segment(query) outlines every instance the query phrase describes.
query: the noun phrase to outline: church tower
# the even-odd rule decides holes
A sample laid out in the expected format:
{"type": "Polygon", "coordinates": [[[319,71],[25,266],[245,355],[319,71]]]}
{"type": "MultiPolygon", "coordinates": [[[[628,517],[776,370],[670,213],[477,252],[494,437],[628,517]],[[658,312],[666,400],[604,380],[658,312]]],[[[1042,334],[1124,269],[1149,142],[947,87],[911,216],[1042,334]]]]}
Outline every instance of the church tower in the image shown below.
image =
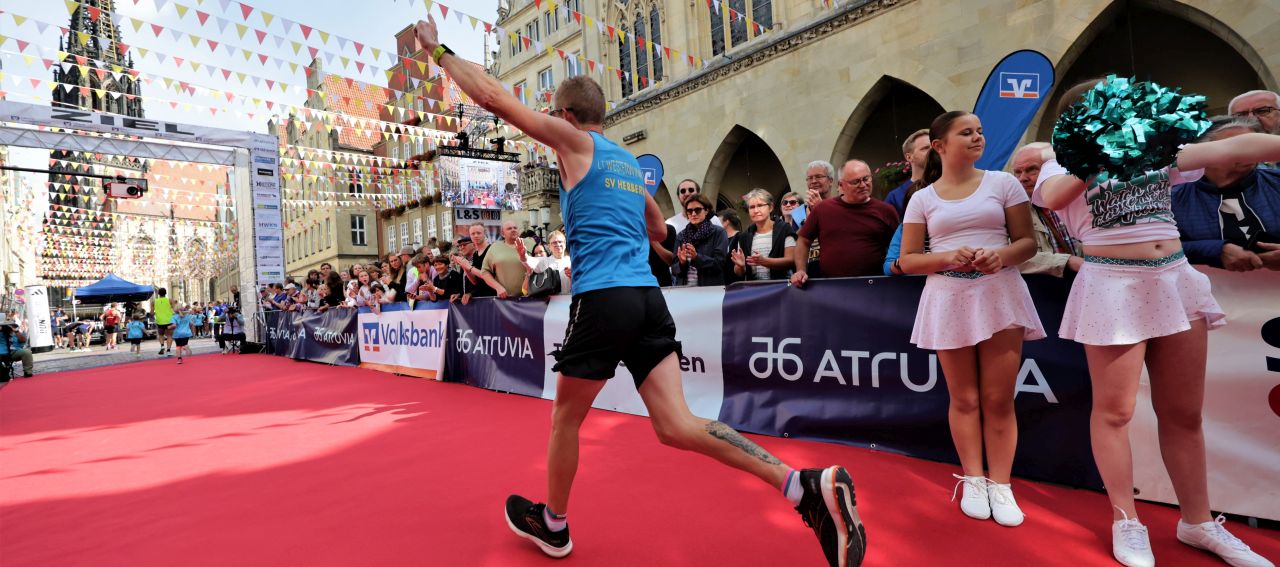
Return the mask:
{"type": "MultiPolygon", "coordinates": [[[[54,149],[50,154],[49,216],[45,220],[45,242],[67,242],[73,245],[46,248],[44,257],[63,267],[57,269],[47,261],[44,278],[55,285],[58,280],[97,280],[111,270],[115,226],[112,201],[104,196],[102,179],[82,176],[87,173],[141,177],[147,169],[142,160],[126,156],[93,155],[54,149]],[[68,272],[66,265],[76,266],[68,272]]],[[[57,84],[52,94],[52,106],[116,114],[139,118],[144,117],[140,83],[127,47],[121,40],[119,27],[114,20],[114,0],[80,0],[60,41],[61,62],[53,68],[53,80],[57,84]]]]}

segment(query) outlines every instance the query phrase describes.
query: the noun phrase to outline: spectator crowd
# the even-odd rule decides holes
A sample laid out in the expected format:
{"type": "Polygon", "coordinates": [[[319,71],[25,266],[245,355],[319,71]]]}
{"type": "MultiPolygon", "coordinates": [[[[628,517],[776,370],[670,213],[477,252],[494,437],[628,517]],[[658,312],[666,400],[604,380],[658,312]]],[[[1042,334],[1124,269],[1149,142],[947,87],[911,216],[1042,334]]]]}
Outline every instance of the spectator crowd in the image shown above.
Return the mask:
{"type": "MultiPolygon", "coordinates": [[[[683,179],[676,186],[677,214],[667,219],[667,238],[650,243],[649,264],[660,286],[719,286],[741,281],[784,280],[802,288],[810,279],[902,275],[896,261],[901,257],[902,221],[911,198],[929,185],[925,180],[926,160],[935,143],[926,127],[907,135],[901,150],[911,176],[880,199],[873,197],[873,166],[854,158],[839,166],[817,159],[804,165],[806,190],[775,195],[758,187],[747,192],[739,208],[719,209],[695,179],[683,179]]],[[[259,290],[262,309],[284,311],[365,308],[375,311],[394,302],[447,301],[468,304],[472,298],[491,297],[506,299],[570,292],[571,263],[564,233],[557,229],[543,238],[506,220],[492,243],[485,224],[467,226],[450,241],[433,239],[421,248],[405,247],[372,263],[351,265],[339,270],[327,262],[302,277],[271,284],[259,290]]],[[[1261,269],[1280,270],[1280,171],[1270,163],[1206,169],[1202,178],[1172,188],[1173,211],[1190,261],[1236,271],[1261,269]]],[[[1081,243],[1053,210],[1031,205],[1030,220],[1036,246],[1034,256],[1018,265],[1019,271],[1061,277],[1079,270],[1084,261],[1081,243]]],[[[1268,91],[1251,91],[1231,100],[1228,115],[1215,117],[1203,140],[1219,140],[1250,132],[1280,133],[1280,96],[1268,91]]],[[[1009,163],[1009,172],[1030,197],[1044,163],[1055,158],[1051,145],[1040,140],[1017,149],[1009,163]]]]}

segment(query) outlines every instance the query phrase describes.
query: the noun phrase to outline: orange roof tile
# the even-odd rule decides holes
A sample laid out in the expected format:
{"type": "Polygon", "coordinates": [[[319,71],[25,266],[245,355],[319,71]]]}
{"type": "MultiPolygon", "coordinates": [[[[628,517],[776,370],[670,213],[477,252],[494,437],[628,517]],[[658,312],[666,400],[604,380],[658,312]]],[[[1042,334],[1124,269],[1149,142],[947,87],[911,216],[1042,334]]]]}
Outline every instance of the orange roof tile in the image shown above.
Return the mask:
{"type": "MultiPolygon", "coordinates": [[[[329,111],[356,118],[379,120],[380,105],[385,103],[386,96],[383,88],[368,84],[359,84],[346,78],[335,75],[326,75],[323,86],[325,94],[325,107],[329,111]]],[[[352,120],[344,118],[333,125],[343,127],[339,134],[339,145],[369,151],[381,138],[376,125],[365,124],[362,128],[352,120]]]]}

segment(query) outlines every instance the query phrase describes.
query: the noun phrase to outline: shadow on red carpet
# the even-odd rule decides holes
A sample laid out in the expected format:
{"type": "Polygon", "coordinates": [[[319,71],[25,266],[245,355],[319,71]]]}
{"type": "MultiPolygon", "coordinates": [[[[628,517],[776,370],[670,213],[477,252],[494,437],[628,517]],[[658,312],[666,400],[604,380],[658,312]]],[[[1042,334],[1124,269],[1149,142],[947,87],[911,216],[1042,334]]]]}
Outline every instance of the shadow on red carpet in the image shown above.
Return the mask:
{"type": "MultiPolygon", "coordinates": [[[[0,389],[0,562],[8,567],[87,565],[273,565],[342,566],[360,565],[543,566],[556,563],[510,533],[501,516],[502,501],[514,490],[537,500],[545,495],[545,452],[550,402],[363,370],[331,367],[265,356],[192,356],[183,366],[160,360],[20,380],[0,389]]],[[[815,539],[775,489],[700,456],[659,446],[645,418],[598,411],[587,420],[571,515],[575,552],[562,564],[624,566],[823,565],[815,539]]],[[[1015,530],[967,519],[951,501],[951,466],[836,445],[751,436],[782,459],[797,466],[844,464],[854,474],[860,511],[868,526],[868,566],[934,565],[1041,566],[1114,565],[1109,552],[1109,507],[1102,494],[1022,482],[1014,487],[1029,520],[1015,530]]],[[[1162,506],[1140,505],[1161,565],[1208,566],[1222,563],[1173,539],[1176,511],[1162,506]]],[[[1231,529],[1267,557],[1280,557],[1280,533],[1232,524],[1231,529]]]]}

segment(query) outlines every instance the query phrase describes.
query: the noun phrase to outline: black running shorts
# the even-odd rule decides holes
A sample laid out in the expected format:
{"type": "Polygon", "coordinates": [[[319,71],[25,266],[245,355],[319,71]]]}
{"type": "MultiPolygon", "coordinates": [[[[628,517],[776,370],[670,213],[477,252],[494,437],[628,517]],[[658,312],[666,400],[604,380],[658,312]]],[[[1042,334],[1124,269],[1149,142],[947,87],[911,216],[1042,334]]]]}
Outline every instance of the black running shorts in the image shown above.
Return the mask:
{"type": "Polygon", "coordinates": [[[115,333],[116,331],[116,326],[112,325],[104,325],[103,329],[105,333],[115,333]]]}
{"type": "Polygon", "coordinates": [[[613,377],[619,362],[626,364],[638,389],[652,370],[672,352],[680,353],[680,344],[675,340],[676,328],[660,289],[656,287],[619,287],[598,290],[576,295],[572,298],[565,340],[560,349],[551,353],[557,361],[553,370],[572,377],[605,381],[613,377]]]}
{"type": "Polygon", "coordinates": [[[184,337],[182,338],[173,338],[174,344],[179,347],[184,347],[188,345],[189,337],[184,337]]]}
{"type": "Polygon", "coordinates": [[[143,339],[139,338],[129,338],[128,342],[133,345],[140,345],[143,339]]]}

